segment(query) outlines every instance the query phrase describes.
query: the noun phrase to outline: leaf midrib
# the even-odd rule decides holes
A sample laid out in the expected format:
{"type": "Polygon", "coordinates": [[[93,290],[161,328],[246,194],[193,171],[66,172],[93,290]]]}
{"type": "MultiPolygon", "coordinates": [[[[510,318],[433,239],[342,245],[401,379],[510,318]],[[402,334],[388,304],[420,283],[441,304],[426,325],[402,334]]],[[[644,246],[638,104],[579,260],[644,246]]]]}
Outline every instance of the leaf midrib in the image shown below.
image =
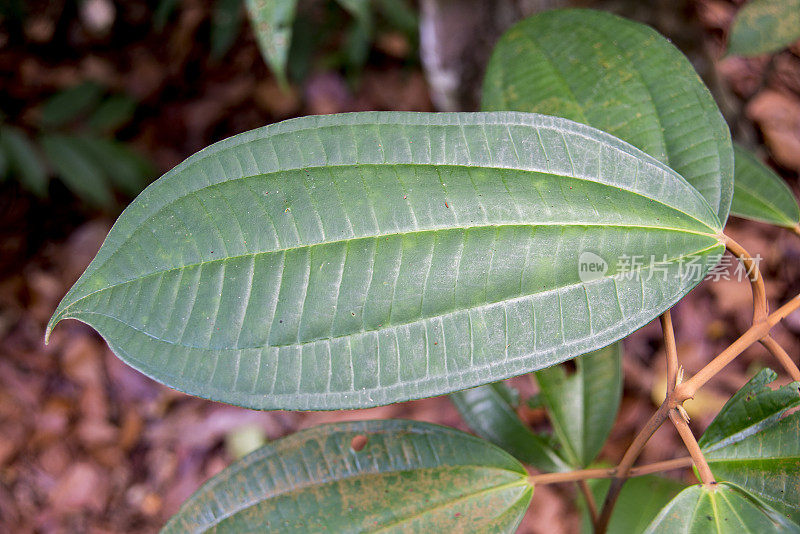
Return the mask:
{"type": "MultiPolygon", "coordinates": [[[[139,278],[97,290],[88,295],[77,300],[66,307],[59,316],[57,320],[73,317],[77,318],[83,315],[96,315],[112,319],[153,339],[170,345],[199,350],[245,350],[288,347],[298,347],[322,341],[331,341],[370,332],[377,332],[379,329],[364,329],[336,336],[322,337],[312,340],[276,345],[266,344],[262,346],[224,348],[224,349],[196,346],[164,339],[126,322],[119,318],[105,313],[87,310],[80,310],[71,316],[65,314],[69,307],[96,293],[106,291],[118,286],[138,280],[139,278]]],[[[513,302],[536,295],[543,295],[553,293],[560,293],[562,290],[588,284],[583,282],[554,287],[545,291],[528,293],[492,302],[487,302],[474,306],[459,308],[428,317],[419,317],[407,321],[384,325],[383,329],[396,328],[426,320],[435,317],[444,317],[459,312],[469,311],[502,303],[513,302]]],[[[703,249],[669,259],[663,262],[658,262],[659,266],[665,263],[670,264],[689,256],[699,255],[718,247],[718,242],[703,249]]],[[[596,282],[599,280],[614,279],[620,276],[627,276],[631,273],[645,271],[645,266],[643,266],[610,276],[601,277],[588,283],[596,282]]],[[[159,272],[146,276],[155,276],[164,273],[159,272]]],[[[227,261],[225,259],[211,261],[227,261]]]]}

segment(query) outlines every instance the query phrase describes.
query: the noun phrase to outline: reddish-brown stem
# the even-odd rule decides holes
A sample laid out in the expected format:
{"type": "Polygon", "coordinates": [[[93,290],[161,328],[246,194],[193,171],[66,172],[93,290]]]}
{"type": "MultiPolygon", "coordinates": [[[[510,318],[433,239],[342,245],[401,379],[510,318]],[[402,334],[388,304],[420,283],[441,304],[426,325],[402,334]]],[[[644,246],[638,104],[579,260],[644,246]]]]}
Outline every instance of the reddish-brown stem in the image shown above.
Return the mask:
{"type": "Polygon", "coordinates": [[[635,461],[646,443],[668,416],[669,407],[666,400],[658,409],[638,434],[625,453],[616,470],[615,475],[605,499],[596,528],[596,533],[603,534],[606,530],[615,504],[624,483],[635,461]]]}
{"type": "Polygon", "coordinates": [[[672,408],[686,400],[693,397],[697,390],[706,383],[724,367],[750,346],[768,335],[771,328],[791,313],[800,307],[800,296],[799,294],[770,315],[763,321],[752,326],[739,338],[687,381],[677,386],[670,402],[672,408]]]}
{"type": "Polygon", "coordinates": [[[697,469],[701,480],[705,484],[714,484],[715,480],[706,460],[687,422],[676,408],[669,411],[669,418],[673,423],[690,454],[693,462],[697,469]]]}
{"type": "Polygon", "coordinates": [[[592,525],[596,525],[598,518],[598,512],[596,502],[592,493],[585,479],[577,481],[578,488],[582,494],[587,506],[591,519],[592,525]]]}
{"type": "Polygon", "coordinates": [[[751,283],[753,298],[753,323],[756,324],[765,320],[768,313],[768,305],[763,277],[762,277],[757,263],[745,249],[729,236],[725,236],[725,244],[728,250],[743,263],[747,271],[747,276],[751,283]]]}
{"type": "Polygon", "coordinates": [[[775,339],[768,335],[759,341],[781,364],[794,381],[800,381],[800,370],[780,344],[775,339]]]}
{"type": "Polygon", "coordinates": [[[797,235],[800,236],[800,224],[799,224],[792,227],[789,229],[797,235]]]}
{"type": "MultiPolygon", "coordinates": [[[[531,484],[538,485],[573,482],[590,479],[614,478],[616,472],[616,468],[598,468],[572,471],[557,473],[548,473],[532,475],[528,478],[531,484]]],[[[631,468],[628,473],[628,478],[635,477],[677,469],[685,468],[691,466],[693,462],[690,456],[648,464],[631,468]]]]}
{"type": "Polygon", "coordinates": [[[677,384],[678,362],[676,343],[670,310],[668,310],[661,315],[660,319],[663,333],[664,347],[666,358],[667,384],[667,396],[672,392],[677,384]]]}

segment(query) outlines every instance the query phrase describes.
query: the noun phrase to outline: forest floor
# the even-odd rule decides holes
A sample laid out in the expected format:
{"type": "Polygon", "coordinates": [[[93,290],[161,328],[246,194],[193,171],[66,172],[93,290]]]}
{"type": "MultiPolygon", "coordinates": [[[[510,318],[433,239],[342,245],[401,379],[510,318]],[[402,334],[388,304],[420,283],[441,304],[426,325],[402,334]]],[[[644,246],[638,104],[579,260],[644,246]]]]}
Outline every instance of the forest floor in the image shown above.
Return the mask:
{"type": "MultiPolygon", "coordinates": [[[[360,411],[332,412],[256,412],[190,397],[156,383],[119,361],[92,329],[70,320],[55,329],[48,347],[43,344],[44,327],[61,297],[87,266],[108,231],[116,213],[89,211],[55,183],[47,200],[36,199],[9,181],[0,190],[0,380],[0,532],[155,532],[198,486],[230,463],[242,440],[253,435],[272,440],[323,422],[375,418],[411,418],[467,429],[446,396],[360,411]]],[[[148,4],[132,2],[118,8],[115,36],[92,37],[50,3],[25,21],[20,35],[0,33],[0,94],[15,107],[10,122],[30,124],[43,97],[88,77],[133,95],[140,103],[133,121],[120,135],[150,158],[162,173],[202,147],[229,135],[297,115],[373,109],[432,111],[425,83],[413,46],[397,33],[380,34],[357,84],[337,71],[315,66],[303,83],[284,94],[265,68],[249,31],[245,29],[223,61],[208,61],[208,8],[198,1],[184,2],[163,33],[153,32],[148,4]]],[[[740,129],[751,132],[750,142],[766,145],[762,153],[797,192],[800,167],[800,43],[773,58],[727,58],[714,64],[740,129]]],[[[749,327],[750,285],[732,279],[704,282],[676,306],[674,317],[681,361],[689,376],[749,327]]],[[[663,354],[658,320],[625,341],[625,389],[617,422],[600,459],[616,463],[632,438],[663,398],[663,354]]],[[[800,238],[761,224],[731,220],[726,231],[754,255],[759,254],[772,306],[800,292],[800,238]]],[[[752,347],[709,384],[688,407],[698,435],[729,396],[765,363],[780,371],[759,346],[752,347]]],[[[538,487],[522,533],[577,532],[580,519],[573,503],[574,486],[538,487]]],[[[713,57],[722,57],[721,46],[736,4],[723,0],[698,0],[695,13],[706,31],[701,38],[713,57]]],[[[685,455],[678,436],[667,425],[658,431],[641,456],[646,463],[685,455]]],[[[793,357],[800,354],[800,314],[795,313],[775,330],[775,337],[793,357]]],[[[520,408],[520,415],[538,430],[548,428],[543,409],[520,408]]],[[[527,377],[512,379],[526,397],[537,389],[527,377]]],[[[693,483],[693,475],[686,470],[668,475],[693,483]]]]}

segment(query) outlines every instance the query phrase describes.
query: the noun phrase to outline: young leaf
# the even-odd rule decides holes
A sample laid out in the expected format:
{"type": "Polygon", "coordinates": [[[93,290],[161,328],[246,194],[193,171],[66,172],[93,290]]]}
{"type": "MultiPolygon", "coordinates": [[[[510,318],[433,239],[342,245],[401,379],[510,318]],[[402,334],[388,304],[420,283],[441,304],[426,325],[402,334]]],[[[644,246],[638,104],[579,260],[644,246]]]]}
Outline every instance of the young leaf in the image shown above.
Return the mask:
{"type": "Polygon", "coordinates": [[[211,57],[215,59],[221,59],[226,54],[233,44],[241,29],[242,15],[242,0],[216,0],[214,6],[211,17],[211,34],[210,39],[211,57]]]}
{"type": "Polygon", "coordinates": [[[564,471],[570,468],[558,455],[549,444],[547,437],[536,434],[521,420],[509,401],[508,386],[501,382],[453,393],[450,397],[466,423],[476,434],[502,448],[524,463],[546,472],[564,471]]]}
{"type": "Polygon", "coordinates": [[[41,137],[42,147],[52,165],[63,183],[77,196],[86,202],[96,207],[107,208],[114,205],[114,199],[103,171],[90,154],[86,152],[78,138],[64,135],[46,135],[41,137]]]}
{"type": "Polygon", "coordinates": [[[248,532],[376,532],[380,531],[427,532],[514,532],[526,510],[533,492],[523,466],[507,453],[487,442],[453,429],[420,422],[396,420],[376,420],[324,425],[296,433],[264,447],[235,463],[202,486],[167,524],[161,533],[221,531],[248,532]]]}
{"type": "Polygon", "coordinates": [[[649,27],[603,12],[573,9],[542,12],[515,25],[499,40],[489,63],[484,83],[482,108],[487,111],[510,110],[551,114],[576,120],[612,134],[632,144],[673,168],[698,190],[716,211],[724,226],[727,217],[733,192],[733,155],[729,130],[711,95],[685,56],[666,39],[649,27]]]}
{"type": "Polygon", "coordinates": [[[48,178],[47,171],[43,162],[43,158],[34,147],[32,142],[21,129],[3,124],[0,128],[0,142],[7,157],[9,170],[17,176],[24,187],[36,195],[42,197],[47,193],[48,178]]]}
{"type": "Polygon", "coordinates": [[[766,385],[777,377],[773,371],[764,368],[728,401],[699,441],[715,477],[738,484],[790,518],[800,525],[800,448],[800,411],[780,419],[787,410],[800,406],[800,383],[794,382],[774,390],[766,385]]]}
{"type": "Polygon", "coordinates": [[[613,345],[575,359],[577,371],[569,377],[562,366],[553,366],[536,372],[536,379],[540,387],[541,395],[556,435],[564,448],[564,455],[573,467],[584,467],[593,461],[602,447],[615,420],[621,397],[622,387],[621,344],[613,345]]]}
{"type": "Polygon", "coordinates": [[[262,55],[272,71],[281,83],[286,83],[286,65],[292,37],[292,26],[296,11],[296,0],[245,0],[251,23],[262,55]]]}
{"type": "Polygon", "coordinates": [[[770,532],[778,532],[795,533],[800,532],[800,527],[784,518],[775,510],[735,485],[723,482],[710,487],[701,485],[694,485],[684,490],[665,507],[647,528],[646,533],[670,534],[674,533],[687,534],[704,534],[711,532],[738,534],[745,532],[763,533],[770,532]]]}
{"type": "MultiPolygon", "coordinates": [[[[670,479],[654,475],[637,477],[626,481],[614,507],[607,530],[607,534],[642,534],[663,507],[669,503],[686,485],[670,479]]],[[[602,503],[608,490],[610,481],[606,479],[599,479],[588,482],[597,503],[602,503]]],[[[591,519],[586,506],[581,506],[582,518],[582,532],[588,534],[592,533],[591,519]]]]}
{"type": "Polygon", "coordinates": [[[741,55],[747,56],[764,54],[777,51],[789,45],[800,37],[800,0],[749,0],[737,13],[732,26],[728,46],[728,54],[741,55]]]}
{"type": "Polygon", "coordinates": [[[57,93],[45,102],[42,109],[40,119],[43,126],[50,127],[59,127],[75,119],[95,106],[99,101],[105,91],[103,87],[94,82],[85,82],[57,93]]]}
{"type": "Polygon", "coordinates": [[[792,191],[783,180],[746,149],[736,144],[734,148],[735,160],[735,173],[734,194],[731,210],[731,214],[741,217],[790,228],[800,224],[800,209],[792,191]]]}
{"type": "Polygon", "coordinates": [[[321,409],[365,407],[448,393],[543,368],[612,343],[649,322],[685,295],[721,257],[720,222],[703,197],[671,169],[606,133],[563,119],[523,113],[430,114],[369,112],[295,119],[235,136],[197,153],[146,189],[121,215],[92,264],[59,305],[47,330],[64,318],[76,318],[95,327],[124,361],[172,387],[205,397],[254,408],[321,409]],[[585,273],[579,264],[589,249],[593,268],[605,263],[605,271],[585,273]],[[633,256],[657,259],[633,269],[624,262],[633,256]]]}

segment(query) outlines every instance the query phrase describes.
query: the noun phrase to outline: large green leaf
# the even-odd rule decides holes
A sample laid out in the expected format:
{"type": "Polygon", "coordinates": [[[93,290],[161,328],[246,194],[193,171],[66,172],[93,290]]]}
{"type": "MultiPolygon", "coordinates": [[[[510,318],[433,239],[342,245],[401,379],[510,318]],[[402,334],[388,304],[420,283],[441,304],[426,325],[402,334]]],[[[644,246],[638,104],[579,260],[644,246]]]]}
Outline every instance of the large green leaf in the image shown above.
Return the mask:
{"type": "Polygon", "coordinates": [[[731,213],[737,216],[791,228],[800,224],[800,209],[793,193],[784,181],[750,152],[739,145],[734,145],[735,159],[735,185],[731,213]]]}
{"type": "Polygon", "coordinates": [[[545,472],[564,471],[569,467],[550,445],[548,437],[533,433],[529,426],[522,421],[509,401],[508,386],[501,382],[453,393],[450,397],[467,425],[478,435],[501,447],[523,462],[545,472]]]}
{"type": "MultiPolygon", "coordinates": [[[[642,534],[662,508],[672,500],[686,485],[670,479],[655,475],[631,478],[626,481],[616,501],[607,529],[607,534],[642,534]]],[[[596,503],[602,503],[608,490],[610,482],[607,478],[588,481],[596,503]]],[[[586,506],[581,506],[582,518],[582,532],[588,534],[592,533],[592,523],[586,506]]]]}
{"type": "Polygon", "coordinates": [[[667,40],[649,27],[602,12],[586,10],[559,10],[540,13],[519,23],[506,32],[495,48],[487,70],[483,91],[483,110],[512,110],[550,114],[573,119],[610,133],[632,144],[673,168],[700,191],[724,223],[727,218],[733,191],[733,155],[729,130],[711,95],[687,59],[667,40]]]}
{"type": "Polygon", "coordinates": [[[536,371],[536,378],[541,390],[540,394],[556,434],[564,449],[564,455],[574,467],[584,467],[593,461],[605,442],[616,418],[622,391],[622,361],[620,344],[613,345],[575,359],[576,372],[569,376],[561,365],[536,371]]]}
{"type": "Polygon", "coordinates": [[[489,443],[456,430],[426,423],[396,420],[378,420],[325,425],[300,432],[266,446],[230,466],[199,489],[169,522],[161,532],[365,532],[514,532],[525,512],[533,492],[523,466],[511,456],[489,443]]]}
{"type": "Polygon", "coordinates": [[[669,534],[673,533],[688,534],[706,534],[710,532],[738,534],[745,532],[759,533],[784,532],[800,533],[800,527],[788,521],[773,509],[737,486],[723,482],[712,486],[695,485],[684,490],[665,507],[647,528],[647,533],[669,534]]]}
{"type": "Polygon", "coordinates": [[[292,27],[295,17],[297,0],[245,0],[248,13],[262,55],[272,71],[282,83],[286,83],[286,68],[292,37],[292,27]]]}
{"type": "Polygon", "coordinates": [[[794,382],[774,390],[766,385],[777,377],[773,371],[764,369],[729,400],[699,441],[715,477],[738,484],[784,514],[793,521],[800,524],[800,411],[780,419],[787,410],[800,406],[800,383],[794,382]]]}
{"type": "Polygon", "coordinates": [[[758,55],[776,51],[787,46],[800,37],[800,0],[751,0],[737,12],[732,26],[728,46],[728,53],[742,55],[758,55]]]}
{"type": "Polygon", "coordinates": [[[597,130],[562,119],[523,113],[434,114],[371,112],[295,119],[239,135],[199,152],[147,188],[121,215],[91,265],[59,305],[47,330],[64,318],[76,318],[95,327],[121,359],[178,390],[252,408],[329,409],[372,406],[451,392],[539,369],[610,344],[646,324],[685,295],[718,260],[722,252],[719,220],[703,198],[674,171],[627,144],[597,130]],[[605,262],[604,272],[581,272],[587,253],[594,266],[605,262]],[[632,254],[646,261],[630,270],[632,254]]]}

